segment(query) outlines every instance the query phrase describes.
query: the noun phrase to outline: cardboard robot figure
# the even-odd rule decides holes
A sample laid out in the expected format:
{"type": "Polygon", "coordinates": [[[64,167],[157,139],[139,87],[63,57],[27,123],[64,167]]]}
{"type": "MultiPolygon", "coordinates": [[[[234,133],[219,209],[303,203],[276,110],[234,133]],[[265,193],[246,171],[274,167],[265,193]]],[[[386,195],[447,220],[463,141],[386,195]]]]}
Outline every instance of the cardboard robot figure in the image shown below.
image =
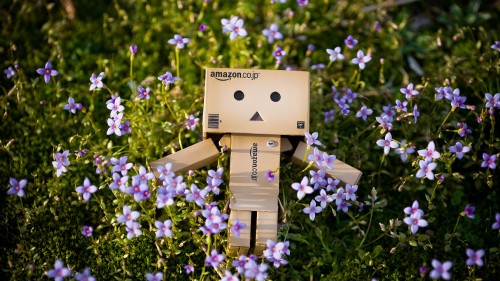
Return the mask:
{"type": "MultiPolygon", "coordinates": [[[[178,173],[203,167],[218,159],[220,148],[225,148],[230,152],[229,188],[232,195],[229,205],[230,209],[229,226],[237,219],[248,226],[240,231],[239,237],[230,232],[228,251],[229,256],[252,253],[259,255],[265,250],[267,239],[276,240],[278,217],[279,175],[280,153],[295,150],[291,160],[301,165],[308,146],[303,142],[305,133],[309,131],[309,72],[299,71],[207,68],[206,77],[203,119],[203,141],[156,161],[151,164],[153,170],[168,163],[172,163],[172,171],[178,173]],[[264,176],[268,170],[276,171],[274,180],[270,181],[264,176]]],[[[345,183],[356,184],[361,175],[360,171],[336,159],[333,170],[325,170],[327,174],[345,183]]]]}

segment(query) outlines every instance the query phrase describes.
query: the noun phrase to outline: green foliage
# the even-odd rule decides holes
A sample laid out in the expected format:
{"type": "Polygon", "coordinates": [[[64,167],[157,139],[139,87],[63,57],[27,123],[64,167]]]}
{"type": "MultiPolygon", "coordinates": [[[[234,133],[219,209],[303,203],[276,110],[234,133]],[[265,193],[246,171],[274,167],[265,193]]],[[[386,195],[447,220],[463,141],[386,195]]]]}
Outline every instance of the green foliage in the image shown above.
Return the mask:
{"type": "MultiPolygon", "coordinates": [[[[130,176],[137,174],[139,167],[197,142],[202,138],[201,125],[191,132],[184,123],[191,114],[201,119],[203,107],[204,68],[211,67],[308,70],[311,74],[311,132],[318,131],[324,150],[363,172],[355,200],[346,214],[332,202],[312,221],[302,212],[317,193],[300,200],[289,186],[309,175],[309,170],[291,164],[288,156],[282,157],[280,199],[285,209],[277,240],[290,242],[289,264],[276,268],[269,264],[269,280],[412,280],[420,277],[418,269],[422,265],[432,270],[431,259],[452,260],[452,278],[490,280],[500,274],[499,232],[492,229],[500,201],[498,190],[500,179],[499,169],[481,168],[482,152],[499,156],[500,139],[496,125],[499,109],[490,114],[485,106],[485,93],[500,93],[500,52],[489,47],[498,39],[499,5],[477,1],[436,4],[430,7],[424,1],[386,6],[383,1],[313,1],[303,8],[291,0],[284,4],[267,1],[120,1],[74,1],[74,19],[64,1],[14,1],[0,4],[0,62],[2,69],[19,65],[13,78],[0,77],[0,186],[6,196],[0,196],[0,280],[43,280],[58,258],[75,273],[87,267],[98,280],[144,280],[146,272],[164,272],[164,280],[218,280],[225,269],[234,271],[230,258],[217,270],[205,266],[205,258],[212,248],[224,253],[227,245],[227,230],[215,235],[205,235],[199,229],[204,222],[197,205],[179,198],[168,208],[156,208],[155,197],[161,182],[155,179],[151,184],[152,197],[137,203],[132,196],[109,188],[113,181],[109,166],[103,165],[113,157],[128,156],[128,162],[135,163],[130,176]],[[404,163],[392,148],[387,156],[375,142],[387,133],[375,120],[387,106],[406,98],[399,90],[412,82],[420,93],[409,101],[407,113],[397,111],[391,132],[394,140],[423,150],[433,140],[440,154],[435,176],[445,176],[443,181],[416,178],[420,157],[413,153],[404,163]],[[121,96],[125,119],[130,121],[131,133],[121,136],[107,135],[109,113],[106,104],[111,95],[121,96]],[[403,209],[411,204],[417,199],[429,225],[412,234],[403,220],[403,209]],[[142,235],[129,239],[124,225],[116,221],[126,204],[139,212],[142,235]],[[232,16],[243,18],[248,36],[231,40],[222,31],[221,19],[232,16]],[[443,86],[459,89],[469,108],[453,108],[448,100],[435,101],[435,88],[443,86]],[[344,117],[333,98],[332,85],[343,95],[347,87],[359,95],[350,105],[350,113],[344,117]],[[70,151],[68,171],[57,178],[52,164],[54,153],[70,151]],[[466,267],[466,248],[486,250],[483,267],[466,267]],[[11,178],[28,180],[25,198],[7,194],[11,178]],[[49,60],[60,73],[47,84],[35,71],[49,60]],[[172,219],[173,237],[156,238],[154,222],[172,219]],[[87,203],[75,190],[87,177],[98,189],[87,203]],[[276,22],[285,39],[269,44],[261,31],[276,22]],[[89,91],[90,74],[104,72],[104,89],[89,91]],[[363,70],[349,61],[361,50],[373,57],[363,70]],[[166,42],[177,33],[192,40],[183,49],[177,49],[166,42]],[[461,160],[448,149],[458,141],[472,148],[461,160]],[[329,63],[325,50],[341,46],[345,59],[329,63]],[[168,71],[182,79],[167,88],[156,78],[168,71]],[[70,96],[83,105],[83,110],[73,114],[63,109],[70,96]],[[364,104],[375,112],[364,122],[354,115],[364,104]],[[458,122],[467,123],[473,132],[464,139],[458,135],[458,122]],[[138,85],[151,88],[151,100],[138,99],[138,85]],[[467,203],[476,206],[475,219],[469,219],[462,211],[467,203]],[[287,53],[280,65],[272,55],[278,45],[287,53]],[[347,48],[343,41],[350,34],[360,41],[354,49],[347,48]],[[92,238],[81,234],[83,225],[94,226],[92,238]],[[335,120],[325,121],[324,112],[335,109],[335,120]],[[412,111],[416,103],[421,114],[416,123],[412,111]],[[183,267],[189,263],[195,271],[187,276],[183,267]],[[135,43],[139,50],[133,57],[128,50],[135,43]],[[95,166],[97,155],[105,162],[95,166]],[[311,69],[322,62],[326,68],[311,69]],[[96,168],[108,171],[97,174],[96,168]],[[380,32],[373,26],[380,23],[380,32]]],[[[228,188],[228,159],[222,154],[219,162],[207,168],[225,167],[220,195],[211,194],[207,202],[215,201],[223,212],[230,194],[228,188]]],[[[208,169],[202,169],[184,178],[188,188],[191,183],[204,187],[208,169]]]]}

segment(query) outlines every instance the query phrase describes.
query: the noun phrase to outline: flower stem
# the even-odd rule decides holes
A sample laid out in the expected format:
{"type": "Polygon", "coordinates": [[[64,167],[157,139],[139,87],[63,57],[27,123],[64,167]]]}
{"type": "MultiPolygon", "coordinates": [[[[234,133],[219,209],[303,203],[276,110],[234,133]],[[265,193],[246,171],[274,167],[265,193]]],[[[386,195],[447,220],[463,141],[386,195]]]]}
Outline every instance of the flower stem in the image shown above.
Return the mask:
{"type": "Polygon", "coordinates": [[[450,237],[450,240],[449,241],[451,245],[451,242],[455,234],[455,232],[461,217],[461,215],[458,216],[458,217],[452,233],[450,237]]]}
{"type": "Polygon", "coordinates": [[[175,48],[176,58],[176,76],[179,77],[180,77],[180,62],[179,55],[180,51],[178,50],[181,50],[177,47],[175,48]]]}

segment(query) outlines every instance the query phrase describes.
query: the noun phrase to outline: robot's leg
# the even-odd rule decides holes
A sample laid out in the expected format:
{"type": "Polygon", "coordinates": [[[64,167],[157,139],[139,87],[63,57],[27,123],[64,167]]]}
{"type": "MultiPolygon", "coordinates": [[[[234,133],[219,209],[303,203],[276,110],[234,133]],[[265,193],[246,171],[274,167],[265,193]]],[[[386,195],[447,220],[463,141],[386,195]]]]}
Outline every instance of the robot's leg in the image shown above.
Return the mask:
{"type": "Polygon", "coordinates": [[[251,216],[252,211],[238,210],[231,210],[229,218],[229,223],[228,227],[231,227],[236,219],[239,219],[239,222],[246,224],[246,227],[240,230],[240,236],[238,237],[230,230],[228,248],[227,254],[230,256],[237,257],[243,254],[248,255],[249,250],[251,246],[251,225],[252,221],[251,216]]]}
{"type": "Polygon", "coordinates": [[[255,243],[254,254],[260,257],[267,246],[267,241],[270,240],[276,241],[277,235],[278,211],[257,211],[256,234],[256,239],[255,243]]]}

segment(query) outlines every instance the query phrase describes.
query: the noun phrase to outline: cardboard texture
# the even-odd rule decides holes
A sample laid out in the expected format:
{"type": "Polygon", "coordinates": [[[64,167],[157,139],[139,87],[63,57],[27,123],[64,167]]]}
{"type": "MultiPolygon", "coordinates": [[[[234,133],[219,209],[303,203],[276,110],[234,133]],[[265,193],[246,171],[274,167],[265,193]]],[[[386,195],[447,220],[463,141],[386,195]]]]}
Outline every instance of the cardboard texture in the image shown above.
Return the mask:
{"type": "MultiPolygon", "coordinates": [[[[339,179],[342,183],[347,183],[351,185],[356,185],[361,176],[362,172],[355,168],[337,159],[333,164],[334,169],[324,169],[326,174],[336,179],[339,179]]],[[[307,148],[307,144],[304,142],[299,142],[299,143],[293,155],[292,160],[296,165],[302,166],[303,164],[307,165],[309,163],[307,159],[309,155],[313,155],[313,149],[309,149],[308,154],[305,159],[306,159],[306,163],[303,163],[304,158],[307,148]]],[[[313,167],[313,168],[317,170],[322,169],[316,162],[313,167]]]]}
{"type": "Polygon", "coordinates": [[[231,210],[270,211],[278,211],[279,179],[279,172],[276,172],[274,181],[269,182],[264,175],[269,170],[276,170],[280,165],[280,146],[281,140],[280,136],[233,134],[231,136],[231,144],[230,175],[229,186],[233,197],[230,202],[230,206],[231,210]]]}
{"type": "Polygon", "coordinates": [[[159,177],[159,174],[157,170],[157,166],[163,166],[168,163],[172,163],[172,172],[177,173],[183,173],[189,170],[195,170],[205,166],[215,161],[219,157],[219,152],[215,145],[211,139],[207,139],[199,143],[190,146],[165,157],[150,163],[150,167],[157,177],[159,177]]]}
{"type": "Polygon", "coordinates": [[[244,223],[248,226],[240,230],[240,236],[238,237],[233,233],[231,231],[229,238],[228,254],[232,256],[238,256],[242,254],[248,254],[249,250],[251,246],[250,244],[251,240],[251,211],[247,211],[231,210],[229,218],[229,227],[233,225],[235,220],[239,219],[240,223],[244,223]]]}
{"type": "Polygon", "coordinates": [[[267,212],[257,212],[256,235],[255,240],[256,238],[255,244],[254,253],[261,255],[267,246],[267,240],[271,240],[275,241],[277,236],[277,231],[278,211],[272,212],[267,212]]]}
{"type": "Polygon", "coordinates": [[[203,132],[205,137],[209,134],[239,133],[260,135],[264,134],[275,135],[288,135],[303,136],[305,131],[309,131],[309,73],[302,71],[292,71],[249,69],[206,68],[206,78],[203,123],[203,132]]]}
{"type": "MultiPolygon", "coordinates": [[[[158,177],[156,167],[170,162],[174,173],[183,173],[190,169],[198,169],[211,163],[217,159],[219,152],[214,144],[215,140],[222,151],[230,152],[229,187],[232,196],[229,202],[230,209],[229,226],[237,219],[248,226],[240,231],[239,238],[230,231],[227,255],[236,256],[252,252],[260,256],[266,247],[267,239],[276,240],[277,234],[278,212],[279,178],[280,153],[292,150],[294,145],[309,131],[309,72],[295,71],[243,69],[207,68],[203,117],[203,141],[154,162],[150,166],[158,177]],[[264,175],[269,170],[276,171],[274,180],[270,182],[264,175]]],[[[325,170],[327,174],[348,184],[356,184],[361,175],[360,171],[338,160],[334,162],[334,170],[325,170]]],[[[300,141],[292,159],[294,163],[301,165],[307,145],[300,141]]],[[[321,168],[314,165],[315,170],[321,168]]]]}

